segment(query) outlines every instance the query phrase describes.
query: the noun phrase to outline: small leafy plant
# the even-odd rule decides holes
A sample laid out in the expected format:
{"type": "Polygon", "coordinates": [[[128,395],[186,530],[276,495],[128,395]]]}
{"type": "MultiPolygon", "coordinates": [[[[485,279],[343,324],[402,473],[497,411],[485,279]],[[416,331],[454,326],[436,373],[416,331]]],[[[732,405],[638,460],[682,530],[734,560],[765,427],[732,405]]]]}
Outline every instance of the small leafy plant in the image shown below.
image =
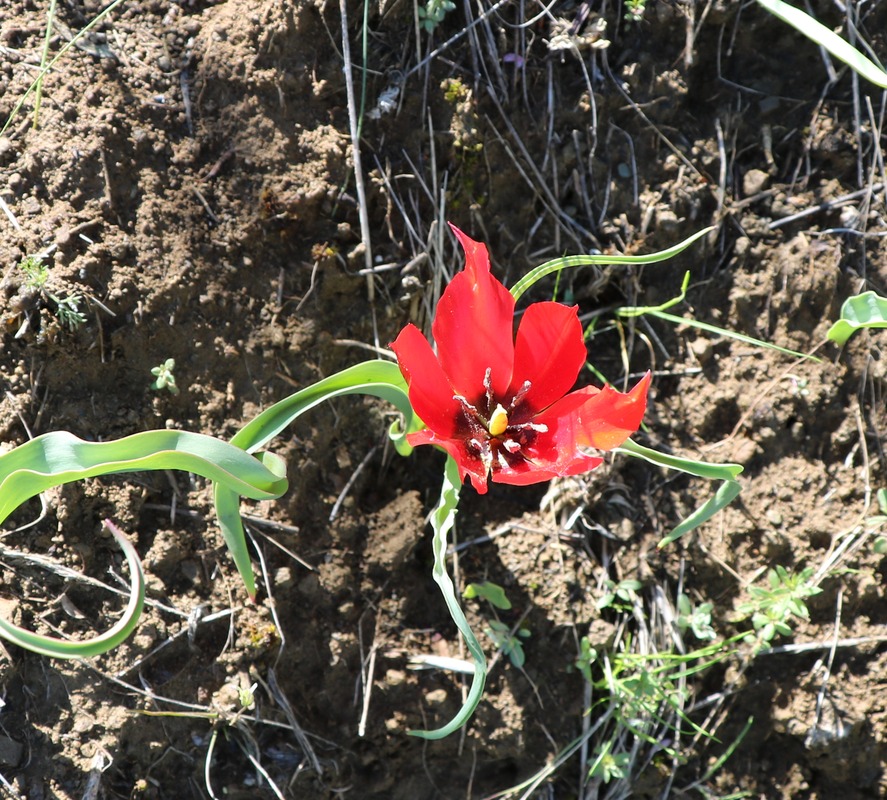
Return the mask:
{"type": "Polygon", "coordinates": [[[73,292],[63,296],[58,292],[49,290],[50,269],[39,255],[31,255],[24,258],[19,264],[19,268],[24,274],[24,287],[27,292],[34,293],[52,308],[61,326],[71,331],[75,330],[86,321],[86,316],[79,310],[82,299],[81,295],[73,292]]]}
{"type": "Polygon", "coordinates": [[[617,583],[607,578],[604,582],[607,591],[597,600],[596,605],[598,609],[612,608],[616,610],[630,610],[638,599],[637,593],[642,587],[642,583],[636,580],[625,579],[617,583]]]}
{"type": "Polygon", "coordinates": [[[523,648],[522,640],[530,637],[532,632],[522,627],[518,628],[513,634],[509,625],[499,620],[489,620],[485,632],[498,650],[508,657],[513,666],[517,668],[522,668],[526,660],[526,655],[523,648]]]}
{"type": "Polygon", "coordinates": [[[750,600],[738,606],[737,611],[741,619],[751,619],[755,634],[749,634],[745,639],[751,643],[769,645],[777,635],[790,636],[793,631],[790,623],[793,618],[809,619],[809,611],[805,602],[807,598],[818,595],[822,590],[810,582],[815,569],[808,567],[797,573],[792,573],[778,565],[767,573],[767,586],[762,587],[756,586],[749,587],[750,600]]]}
{"type": "Polygon", "coordinates": [[[174,374],[175,362],[174,358],[167,358],[163,363],[151,369],[151,374],[156,378],[151,384],[151,389],[161,391],[165,389],[174,395],[179,393],[174,374]]]}
{"type": "Polygon", "coordinates": [[[436,28],[444,19],[449,12],[455,9],[455,3],[451,0],[428,0],[425,6],[418,6],[419,25],[429,34],[433,33],[436,28]]]}
{"type": "Polygon", "coordinates": [[[716,634],[711,623],[711,613],[713,609],[713,604],[709,602],[703,603],[694,607],[687,595],[681,594],[678,598],[677,604],[678,616],[676,624],[681,632],[691,631],[696,638],[703,641],[716,639],[716,634]]]}

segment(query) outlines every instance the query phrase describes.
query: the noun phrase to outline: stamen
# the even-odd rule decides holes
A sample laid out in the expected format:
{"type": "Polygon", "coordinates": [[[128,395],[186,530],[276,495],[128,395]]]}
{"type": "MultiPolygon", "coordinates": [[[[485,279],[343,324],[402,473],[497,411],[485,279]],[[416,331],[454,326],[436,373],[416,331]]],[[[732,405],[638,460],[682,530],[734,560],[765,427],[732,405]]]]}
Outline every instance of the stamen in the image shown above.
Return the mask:
{"type": "Polygon", "coordinates": [[[488,410],[493,404],[493,394],[491,376],[492,368],[488,367],[485,372],[483,382],[488,410]]]}
{"type": "Polygon", "coordinates": [[[520,451],[521,447],[520,443],[512,439],[507,439],[502,442],[503,447],[511,454],[515,454],[520,451]]]}
{"type": "Polygon", "coordinates": [[[522,401],[530,389],[531,387],[531,382],[527,379],[515,394],[511,401],[507,410],[509,413],[515,409],[518,404],[522,401]]]}
{"type": "Polygon", "coordinates": [[[479,413],[476,407],[467,401],[466,397],[459,395],[453,395],[453,399],[461,404],[465,412],[478,417],[479,413]]]}

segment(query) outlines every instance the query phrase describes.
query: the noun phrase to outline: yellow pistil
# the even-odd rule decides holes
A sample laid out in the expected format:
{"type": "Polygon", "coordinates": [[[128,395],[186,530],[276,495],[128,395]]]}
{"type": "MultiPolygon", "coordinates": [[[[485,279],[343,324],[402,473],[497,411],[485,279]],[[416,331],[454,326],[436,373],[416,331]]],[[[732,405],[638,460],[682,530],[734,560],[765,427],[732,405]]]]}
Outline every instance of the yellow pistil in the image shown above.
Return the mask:
{"type": "Polygon", "coordinates": [[[507,413],[501,404],[498,404],[490,418],[488,428],[489,432],[492,436],[497,437],[504,433],[507,428],[509,423],[507,413]]]}

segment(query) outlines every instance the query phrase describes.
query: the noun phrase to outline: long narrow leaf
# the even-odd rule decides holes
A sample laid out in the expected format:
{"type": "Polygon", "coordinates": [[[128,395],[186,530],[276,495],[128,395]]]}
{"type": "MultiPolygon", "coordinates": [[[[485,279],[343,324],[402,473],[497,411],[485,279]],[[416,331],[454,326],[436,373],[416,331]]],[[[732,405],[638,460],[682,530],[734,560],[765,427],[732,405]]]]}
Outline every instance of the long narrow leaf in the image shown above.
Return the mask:
{"type": "Polygon", "coordinates": [[[741,484],[736,481],[724,481],[718,489],[715,496],[711,498],[702,506],[685,519],[677,526],[658,544],[659,549],[666,546],[705,522],[732,502],[741,493],[741,484]]]}
{"type": "Polygon", "coordinates": [[[710,463],[668,455],[641,445],[629,439],[613,452],[620,452],[640,458],[650,463],[712,480],[734,480],[742,473],[743,469],[741,465],[733,463],[710,463]]]}
{"type": "Polygon", "coordinates": [[[374,395],[391,403],[404,414],[406,429],[410,428],[413,415],[408,396],[406,384],[397,365],[391,362],[376,360],[361,363],[335,374],[291,395],[268,408],[244,426],[231,440],[231,444],[250,452],[258,450],[281,432],[303,413],[325,401],[341,395],[361,394],[374,395]]]}
{"type": "Polygon", "coordinates": [[[675,324],[693,327],[716,335],[734,339],[754,346],[777,351],[794,357],[807,359],[818,363],[822,360],[814,356],[789,349],[730,330],[722,328],[697,320],[674,315],[666,312],[651,309],[647,314],[675,324]]]}
{"type": "Polygon", "coordinates": [[[123,550],[132,579],[132,589],[127,606],[120,620],[110,629],[103,634],[86,641],[66,641],[43,635],[37,634],[14,625],[0,616],[0,635],[17,645],[34,652],[57,658],[85,658],[101,654],[118,646],[130,635],[137,625],[144,605],[145,583],[138,554],[135,549],[113,523],[106,521],[106,525],[123,550]]]}
{"type": "MultiPolygon", "coordinates": [[[[402,430],[396,436],[392,427],[392,438],[400,452],[406,452],[405,432],[414,429],[418,423],[410,405],[405,382],[396,363],[375,360],[355,365],[296,392],[266,409],[245,425],[231,440],[231,445],[252,453],[264,446],[306,412],[324,402],[338,396],[360,394],[376,396],[391,403],[403,414],[405,422],[402,430]]],[[[216,513],[222,533],[250,597],[255,598],[256,588],[239,509],[239,494],[226,485],[216,483],[213,488],[216,513]]]]}
{"type": "Polygon", "coordinates": [[[457,715],[446,726],[430,731],[409,731],[411,735],[426,739],[440,739],[456,731],[466,723],[480,702],[487,671],[486,659],[480,644],[474,635],[462,610],[453,584],[446,570],[446,556],[448,535],[454,524],[461,486],[457,463],[448,455],[440,500],[431,518],[434,533],[433,544],[434,565],[433,576],[441,591],[452,619],[463,636],[475,662],[475,668],[468,697],[457,715]]]}
{"type": "Polygon", "coordinates": [[[106,442],[87,442],[67,432],[53,432],[42,435],[0,456],[0,523],[22,503],[51,487],[96,476],[140,471],[174,469],[195,473],[221,484],[240,495],[259,500],[277,498],[286,491],[287,482],[280,459],[267,458],[266,463],[223,441],[197,433],[157,429],[106,442]]]}
{"type": "Polygon", "coordinates": [[[533,269],[515,283],[510,291],[516,300],[534,284],[551,273],[567,268],[585,266],[619,264],[646,264],[655,263],[667,260],[682,252],[699,239],[715,228],[709,227],[694,234],[682,242],[665,250],[650,254],[633,256],[601,254],[593,255],[566,256],[548,261],[533,269]]]}
{"type": "Polygon", "coordinates": [[[658,545],[661,548],[671,543],[684,534],[704,523],[734,500],[741,493],[741,484],[735,479],[743,472],[743,466],[733,463],[709,463],[668,455],[638,444],[629,439],[614,451],[640,458],[650,463],[687,473],[698,477],[722,481],[715,495],[672,530],[658,545]]]}
{"type": "Polygon", "coordinates": [[[881,88],[887,88],[887,73],[840,36],[803,11],[780,0],[757,0],[758,4],[777,17],[793,27],[806,37],[829,52],[836,58],[846,64],[863,77],[881,88]]]}
{"type": "Polygon", "coordinates": [[[832,325],[827,334],[827,338],[843,346],[855,331],[864,328],[887,328],[887,298],[880,297],[873,290],[858,295],[849,297],[843,304],[841,310],[841,318],[832,325]]]}

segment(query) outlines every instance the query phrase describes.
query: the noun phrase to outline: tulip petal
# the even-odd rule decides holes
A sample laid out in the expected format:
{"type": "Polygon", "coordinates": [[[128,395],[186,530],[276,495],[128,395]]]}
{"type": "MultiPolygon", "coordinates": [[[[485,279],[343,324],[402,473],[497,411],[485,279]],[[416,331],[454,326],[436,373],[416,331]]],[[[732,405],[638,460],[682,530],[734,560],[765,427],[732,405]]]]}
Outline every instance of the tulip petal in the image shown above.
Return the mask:
{"type": "Polygon", "coordinates": [[[581,448],[595,448],[601,450],[610,450],[622,444],[639,427],[646,409],[647,393],[651,379],[649,371],[628,394],[623,393],[609,387],[602,389],[590,386],[571,393],[555,403],[535,418],[535,423],[547,426],[548,432],[539,436],[534,444],[542,456],[553,459],[554,455],[546,454],[542,448],[549,447],[565,454],[579,452],[581,448]]]}
{"type": "Polygon", "coordinates": [[[565,395],[571,389],[586,358],[587,353],[576,308],[553,302],[540,302],[529,305],[521,319],[516,338],[513,375],[507,396],[514,396],[526,381],[530,381],[530,388],[518,406],[519,416],[516,421],[531,417],[565,395]]]}
{"type": "Polygon", "coordinates": [[[408,324],[391,345],[397,357],[399,367],[408,385],[410,402],[415,412],[425,424],[439,436],[448,437],[455,433],[462,412],[460,403],[453,398],[455,393],[429,343],[419,329],[413,324],[408,324]]]}
{"type": "Polygon", "coordinates": [[[556,462],[526,461],[521,465],[509,469],[501,468],[493,472],[492,478],[493,482],[515,485],[529,485],[550,480],[554,478],[585,473],[599,466],[603,462],[602,458],[581,453],[576,453],[572,457],[564,458],[556,462]]]}
{"type": "Polygon", "coordinates": [[[515,301],[506,288],[491,275],[487,247],[452,227],[466,253],[466,267],[449,284],[439,300],[432,329],[442,368],[456,392],[476,406],[485,393],[484,380],[487,369],[491,369],[492,392],[498,397],[504,396],[511,379],[514,356],[513,321],[515,301]]]}

